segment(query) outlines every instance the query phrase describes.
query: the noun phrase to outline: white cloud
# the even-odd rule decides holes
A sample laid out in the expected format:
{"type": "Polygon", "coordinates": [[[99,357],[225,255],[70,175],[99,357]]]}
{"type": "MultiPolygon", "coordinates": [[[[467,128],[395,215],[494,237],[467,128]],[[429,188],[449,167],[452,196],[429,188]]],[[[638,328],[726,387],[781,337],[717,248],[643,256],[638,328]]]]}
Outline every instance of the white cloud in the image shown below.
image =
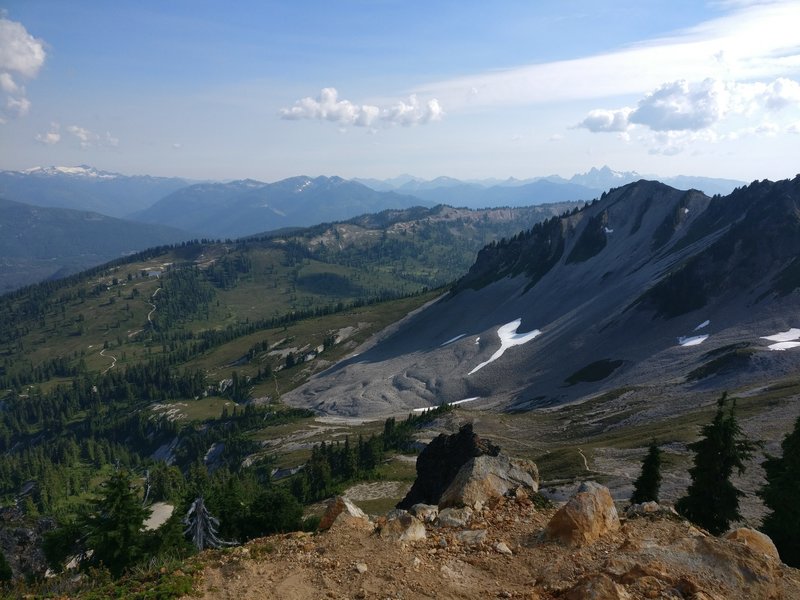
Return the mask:
{"type": "Polygon", "coordinates": [[[7,113],[10,113],[11,115],[21,117],[27,115],[30,109],[31,103],[26,97],[20,97],[8,96],[6,103],[7,113]]]}
{"type": "Polygon", "coordinates": [[[316,119],[325,120],[352,125],[369,126],[377,117],[379,113],[379,107],[367,105],[356,105],[347,100],[339,100],[336,88],[324,88],[316,99],[309,97],[300,99],[290,108],[285,108],[280,111],[281,118],[290,120],[309,119],[316,119]]]}
{"type": "Polygon", "coordinates": [[[336,88],[323,88],[317,98],[306,97],[296,101],[292,107],[280,109],[281,119],[292,120],[309,119],[326,120],[344,125],[350,125],[362,127],[371,127],[379,121],[389,124],[408,126],[440,120],[444,114],[439,103],[435,98],[423,103],[415,95],[411,95],[407,101],[400,100],[385,108],[367,104],[358,105],[348,100],[339,99],[336,88]]]}
{"type": "Polygon", "coordinates": [[[586,118],[577,125],[576,127],[585,128],[593,132],[623,132],[627,130],[629,126],[629,119],[632,109],[628,108],[623,108],[615,110],[598,109],[590,111],[586,118]]]}
{"type": "Polygon", "coordinates": [[[437,97],[452,113],[462,108],[518,105],[547,104],[569,100],[585,100],[644,93],[655,89],[666,81],[702,81],[708,78],[739,81],[777,78],[800,69],[800,37],[797,33],[797,25],[800,21],[800,3],[795,0],[732,6],[726,15],[658,39],[648,40],[612,52],[573,59],[518,67],[430,83],[413,90],[420,94],[437,97]]]}
{"type": "Polygon", "coordinates": [[[0,71],[7,72],[15,72],[23,77],[30,78],[36,77],[46,58],[43,42],[30,35],[22,24],[0,16],[0,71]]]}
{"type": "MultiPolygon", "coordinates": [[[[663,84],[654,91],[645,95],[637,104],[636,108],[598,109],[591,111],[577,126],[593,132],[624,132],[636,124],[656,132],[695,132],[712,129],[729,117],[736,115],[759,122],[767,114],[772,114],[791,106],[800,107],[800,83],[786,78],[778,78],[769,83],[763,82],[739,83],[708,78],[700,82],[675,81],[663,84]]],[[[777,124],[766,120],[763,125],[752,127],[747,132],[755,134],[774,135],[781,127],[777,124]]]]}
{"type": "Polygon", "coordinates": [[[17,85],[10,74],[6,72],[0,72],[0,89],[8,94],[19,94],[23,92],[19,85],[17,85]]]}
{"type": "Polygon", "coordinates": [[[56,122],[52,123],[49,131],[45,133],[40,133],[35,136],[35,140],[45,145],[54,145],[60,142],[61,138],[60,129],[60,125],[56,122]]]}
{"type": "Polygon", "coordinates": [[[441,120],[444,113],[437,99],[434,98],[424,103],[420,102],[415,94],[413,94],[409,97],[408,102],[399,101],[388,108],[381,111],[381,119],[387,122],[398,124],[405,126],[428,123],[428,122],[441,120]]]}
{"type": "Polygon", "coordinates": [[[631,123],[644,125],[655,131],[678,131],[687,130],[696,131],[707,128],[719,120],[728,112],[731,102],[728,86],[720,80],[707,79],[697,84],[690,84],[684,80],[665,84],[639,101],[637,108],[631,113],[629,119],[631,123]]]}
{"type": "Polygon", "coordinates": [[[24,86],[19,82],[18,78],[28,79],[36,77],[46,58],[44,43],[30,35],[22,24],[8,19],[0,14],[0,89],[6,97],[5,105],[6,109],[0,116],[0,124],[7,122],[3,115],[19,117],[24,116],[29,112],[31,102],[26,97],[24,86]]]}
{"type": "Polygon", "coordinates": [[[76,138],[79,142],[81,147],[85,149],[93,147],[117,147],[119,144],[119,139],[115,137],[108,131],[102,136],[78,125],[71,125],[66,127],[66,131],[76,138]]]}
{"type": "Polygon", "coordinates": [[[800,122],[796,122],[791,124],[786,129],[787,133],[798,134],[800,134],[800,122]]]}
{"type": "Polygon", "coordinates": [[[791,79],[783,78],[778,78],[767,86],[763,94],[764,101],[767,108],[775,110],[780,110],[791,105],[800,105],[800,83],[791,79]]]}

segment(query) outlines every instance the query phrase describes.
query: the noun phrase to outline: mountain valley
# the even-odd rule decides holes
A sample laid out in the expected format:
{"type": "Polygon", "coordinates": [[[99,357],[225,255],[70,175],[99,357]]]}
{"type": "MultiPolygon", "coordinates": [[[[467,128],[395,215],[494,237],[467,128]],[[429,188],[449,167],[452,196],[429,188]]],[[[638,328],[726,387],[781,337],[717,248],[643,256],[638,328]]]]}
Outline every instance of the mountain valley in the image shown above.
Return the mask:
{"type": "MultiPolygon", "coordinates": [[[[277,489],[301,489],[319,443],[340,450],[342,440],[358,440],[359,448],[387,432],[388,422],[412,414],[405,430],[417,447],[468,422],[511,454],[535,460],[542,474],[542,493],[555,502],[566,500],[587,477],[604,483],[618,501],[628,497],[646,444],[656,438],[665,454],[662,498],[672,502],[685,493],[691,456],[688,446],[712,415],[715,400],[726,389],[735,399],[744,432],[765,443],[736,482],[743,491],[743,523],[757,527],[765,510],[756,492],[764,482],[763,455],[776,453],[800,413],[797,347],[797,236],[800,177],[790,181],[752,183],[724,197],[643,180],[609,190],[592,202],[475,210],[439,206],[389,210],[332,223],[221,242],[197,241],[161,246],[64,278],[0,296],[0,379],[5,397],[0,427],[2,492],[7,502],[33,514],[75,515],[99,478],[109,477],[115,463],[186,479],[171,492],[162,483],[153,499],[181,506],[201,467],[221,482],[273,475],[277,489]],[[425,409],[450,403],[448,412],[426,416],[425,409]]],[[[386,446],[384,459],[369,476],[386,479],[361,493],[363,507],[375,515],[393,506],[414,478],[411,446],[386,446]]],[[[352,479],[335,478],[320,490],[301,492],[306,502],[349,487],[352,479]]],[[[224,510],[217,492],[209,492],[214,511],[224,510]]]]}

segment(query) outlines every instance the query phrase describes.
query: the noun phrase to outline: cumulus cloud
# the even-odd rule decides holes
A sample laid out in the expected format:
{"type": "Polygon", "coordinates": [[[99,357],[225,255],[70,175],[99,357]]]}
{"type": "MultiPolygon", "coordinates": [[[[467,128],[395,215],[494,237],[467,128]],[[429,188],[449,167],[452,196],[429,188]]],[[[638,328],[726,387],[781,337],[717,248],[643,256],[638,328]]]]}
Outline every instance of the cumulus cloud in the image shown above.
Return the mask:
{"type": "Polygon", "coordinates": [[[696,131],[707,128],[722,118],[729,110],[731,103],[730,92],[727,85],[719,80],[707,79],[697,84],[691,84],[683,80],[665,84],[639,101],[637,108],[631,113],[629,119],[631,123],[644,125],[655,131],[681,131],[685,130],[696,131]]]}
{"type": "Polygon", "coordinates": [[[756,118],[761,114],[779,111],[791,106],[800,107],[800,82],[785,78],[778,78],[771,82],[750,82],[746,83],[728,82],[709,78],[699,82],[680,80],[664,84],[644,96],[633,109],[626,107],[618,109],[593,109],[577,126],[593,132],[614,132],[627,131],[632,125],[640,125],[655,132],[700,131],[713,127],[730,115],[739,115],[756,118]]]}
{"type": "Polygon", "coordinates": [[[315,120],[325,120],[345,125],[364,127],[371,127],[379,122],[409,126],[440,120],[444,114],[439,103],[435,98],[423,103],[414,94],[405,101],[401,100],[383,108],[367,104],[357,104],[345,99],[339,99],[336,88],[323,88],[317,98],[306,97],[296,101],[292,107],[280,109],[281,119],[292,120],[310,119],[315,120]]]}
{"type": "Polygon", "coordinates": [[[792,105],[800,105],[800,83],[791,79],[783,78],[779,78],[767,85],[762,95],[766,107],[773,110],[780,110],[792,105]]]}
{"type": "Polygon", "coordinates": [[[52,123],[49,131],[45,133],[40,133],[35,136],[36,141],[45,145],[55,145],[61,141],[60,127],[59,123],[52,123]]]}
{"type": "Polygon", "coordinates": [[[10,20],[4,16],[0,16],[0,89],[5,97],[5,108],[0,116],[0,124],[5,122],[4,116],[23,117],[29,112],[31,103],[26,96],[25,88],[20,80],[31,79],[37,76],[46,58],[44,43],[30,35],[21,23],[10,20]]]}
{"type": "Polygon", "coordinates": [[[590,111],[586,118],[578,124],[578,127],[585,128],[593,132],[622,132],[627,130],[629,126],[629,119],[632,109],[628,108],[623,108],[614,110],[597,109],[590,111]]]}
{"type": "Polygon", "coordinates": [[[796,122],[789,125],[786,130],[788,134],[789,133],[796,134],[800,134],[800,122],[796,122]]]}

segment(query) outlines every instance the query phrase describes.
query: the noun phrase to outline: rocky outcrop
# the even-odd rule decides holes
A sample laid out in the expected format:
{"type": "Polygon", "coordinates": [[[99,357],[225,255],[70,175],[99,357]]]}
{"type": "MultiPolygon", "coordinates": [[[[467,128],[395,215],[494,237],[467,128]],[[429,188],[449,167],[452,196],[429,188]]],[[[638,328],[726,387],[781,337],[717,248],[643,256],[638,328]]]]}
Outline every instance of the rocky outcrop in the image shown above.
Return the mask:
{"type": "Polygon", "coordinates": [[[327,530],[336,525],[346,525],[352,527],[364,529],[372,529],[372,525],[369,520],[368,516],[358,507],[348,499],[342,496],[337,496],[328,500],[326,504],[326,508],[320,521],[318,528],[321,531],[327,530]]]}
{"type": "Polygon", "coordinates": [[[753,551],[767,557],[780,561],[780,557],[777,549],[770,537],[756,530],[748,528],[739,528],[729,531],[724,537],[725,539],[737,542],[749,547],[753,551]]]}
{"type": "Polygon", "coordinates": [[[593,482],[583,482],[577,492],[562,508],[557,511],[546,527],[544,534],[545,539],[556,541],[571,546],[582,546],[590,544],[609,532],[620,528],[620,524],[617,512],[609,490],[605,487],[593,482]]]}
{"type": "Polygon", "coordinates": [[[487,440],[483,440],[473,431],[472,424],[466,424],[460,428],[458,433],[450,435],[441,434],[427,445],[420,454],[416,463],[417,478],[404,499],[396,507],[407,510],[417,503],[438,504],[443,493],[455,479],[462,466],[471,459],[484,455],[497,456],[501,449],[487,440]]]}
{"type": "Polygon", "coordinates": [[[426,538],[426,529],[422,522],[416,517],[404,510],[395,509],[388,514],[385,519],[380,521],[378,527],[378,532],[381,538],[394,540],[401,542],[415,542],[426,538]]]}
{"type": "Polygon", "coordinates": [[[483,455],[469,460],[461,468],[455,478],[443,493],[439,501],[440,508],[455,506],[467,506],[479,509],[491,499],[502,497],[521,488],[528,494],[537,492],[539,479],[538,469],[532,461],[521,459],[514,459],[502,455],[494,456],[483,455]]]}
{"type": "MultiPolygon", "coordinates": [[[[525,495],[507,495],[479,509],[444,509],[438,521],[425,526],[405,511],[394,511],[378,520],[379,533],[340,525],[320,534],[292,533],[249,542],[247,546],[209,555],[199,594],[206,600],[226,598],[403,598],[407,600],[438,598],[480,599],[489,598],[527,598],[541,600],[645,600],[655,598],[694,600],[779,600],[800,598],[800,570],[793,569],[737,540],[750,537],[749,532],[727,539],[710,536],[664,510],[652,510],[602,534],[590,545],[575,547],[542,540],[540,533],[555,521],[555,508],[534,509],[525,495]],[[470,521],[460,526],[444,526],[440,521],[450,511],[471,512],[470,521]],[[426,536],[408,534],[428,529],[426,536]]],[[[603,486],[588,484],[575,496],[579,499],[607,499],[603,486]]],[[[592,514],[598,522],[605,522],[603,510],[595,509],[592,514]]]]}

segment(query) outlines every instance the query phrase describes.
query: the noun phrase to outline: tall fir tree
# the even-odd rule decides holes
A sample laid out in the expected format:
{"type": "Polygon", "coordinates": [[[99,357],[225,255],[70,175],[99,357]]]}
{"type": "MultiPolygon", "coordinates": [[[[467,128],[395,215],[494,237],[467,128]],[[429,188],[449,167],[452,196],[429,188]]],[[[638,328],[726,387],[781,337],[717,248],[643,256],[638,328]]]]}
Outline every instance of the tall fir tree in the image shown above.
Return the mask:
{"type": "Polygon", "coordinates": [[[703,427],[701,439],[689,445],[690,449],[695,452],[694,465],[689,471],[692,480],[686,496],[680,499],[676,504],[677,511],[691,521],[703,527],[713,534],[718,535],[726,531],[730,523],[742,519],[739,510],[739,498],[744,495],[731,483],[730,478],[735,468],[741,474],[745,469],[745,461],[750,458],[756,446],[744,437],[735,415],[735,401],[731,403],[730,408],[726,410],[727,392],[719,400],[716,414],[712,422],[703,427]]]}
{"type": "Polygon", "coordinates": [[[142,506],[141,501],[133,487],[132,476],[127,470],[119,469],[104,483],[101,495],[84,521],[84,528],[86,532],[87,547],[93,551],[90,562],[103,564],[113,575],[118,576],[141,557],[144,540],[142,532],[143,522],[151,512],[142,506]]]}
{"type": "Polygon", "coordinates": [[[797,418],[792,432],[785,437],[782,443],[782,454],[780,458],[769,456],[763,465],[766,472],[766,483],[759,493],[770,513],[763,520],[762,531],[771,537],[777,548],[783,561],[790,566],[800,567],[800,418],[797,418]]]}
{"type": "Polygon", "coordinates": [[[654,439],[649,446],[648,453],[642,463],[641,473],[634,483],[634,490],[630,500],[631,504],[637,504],[651,501],[658,502],[661,479],[660,469],[661,463],[661,452],[654,439]]]}

